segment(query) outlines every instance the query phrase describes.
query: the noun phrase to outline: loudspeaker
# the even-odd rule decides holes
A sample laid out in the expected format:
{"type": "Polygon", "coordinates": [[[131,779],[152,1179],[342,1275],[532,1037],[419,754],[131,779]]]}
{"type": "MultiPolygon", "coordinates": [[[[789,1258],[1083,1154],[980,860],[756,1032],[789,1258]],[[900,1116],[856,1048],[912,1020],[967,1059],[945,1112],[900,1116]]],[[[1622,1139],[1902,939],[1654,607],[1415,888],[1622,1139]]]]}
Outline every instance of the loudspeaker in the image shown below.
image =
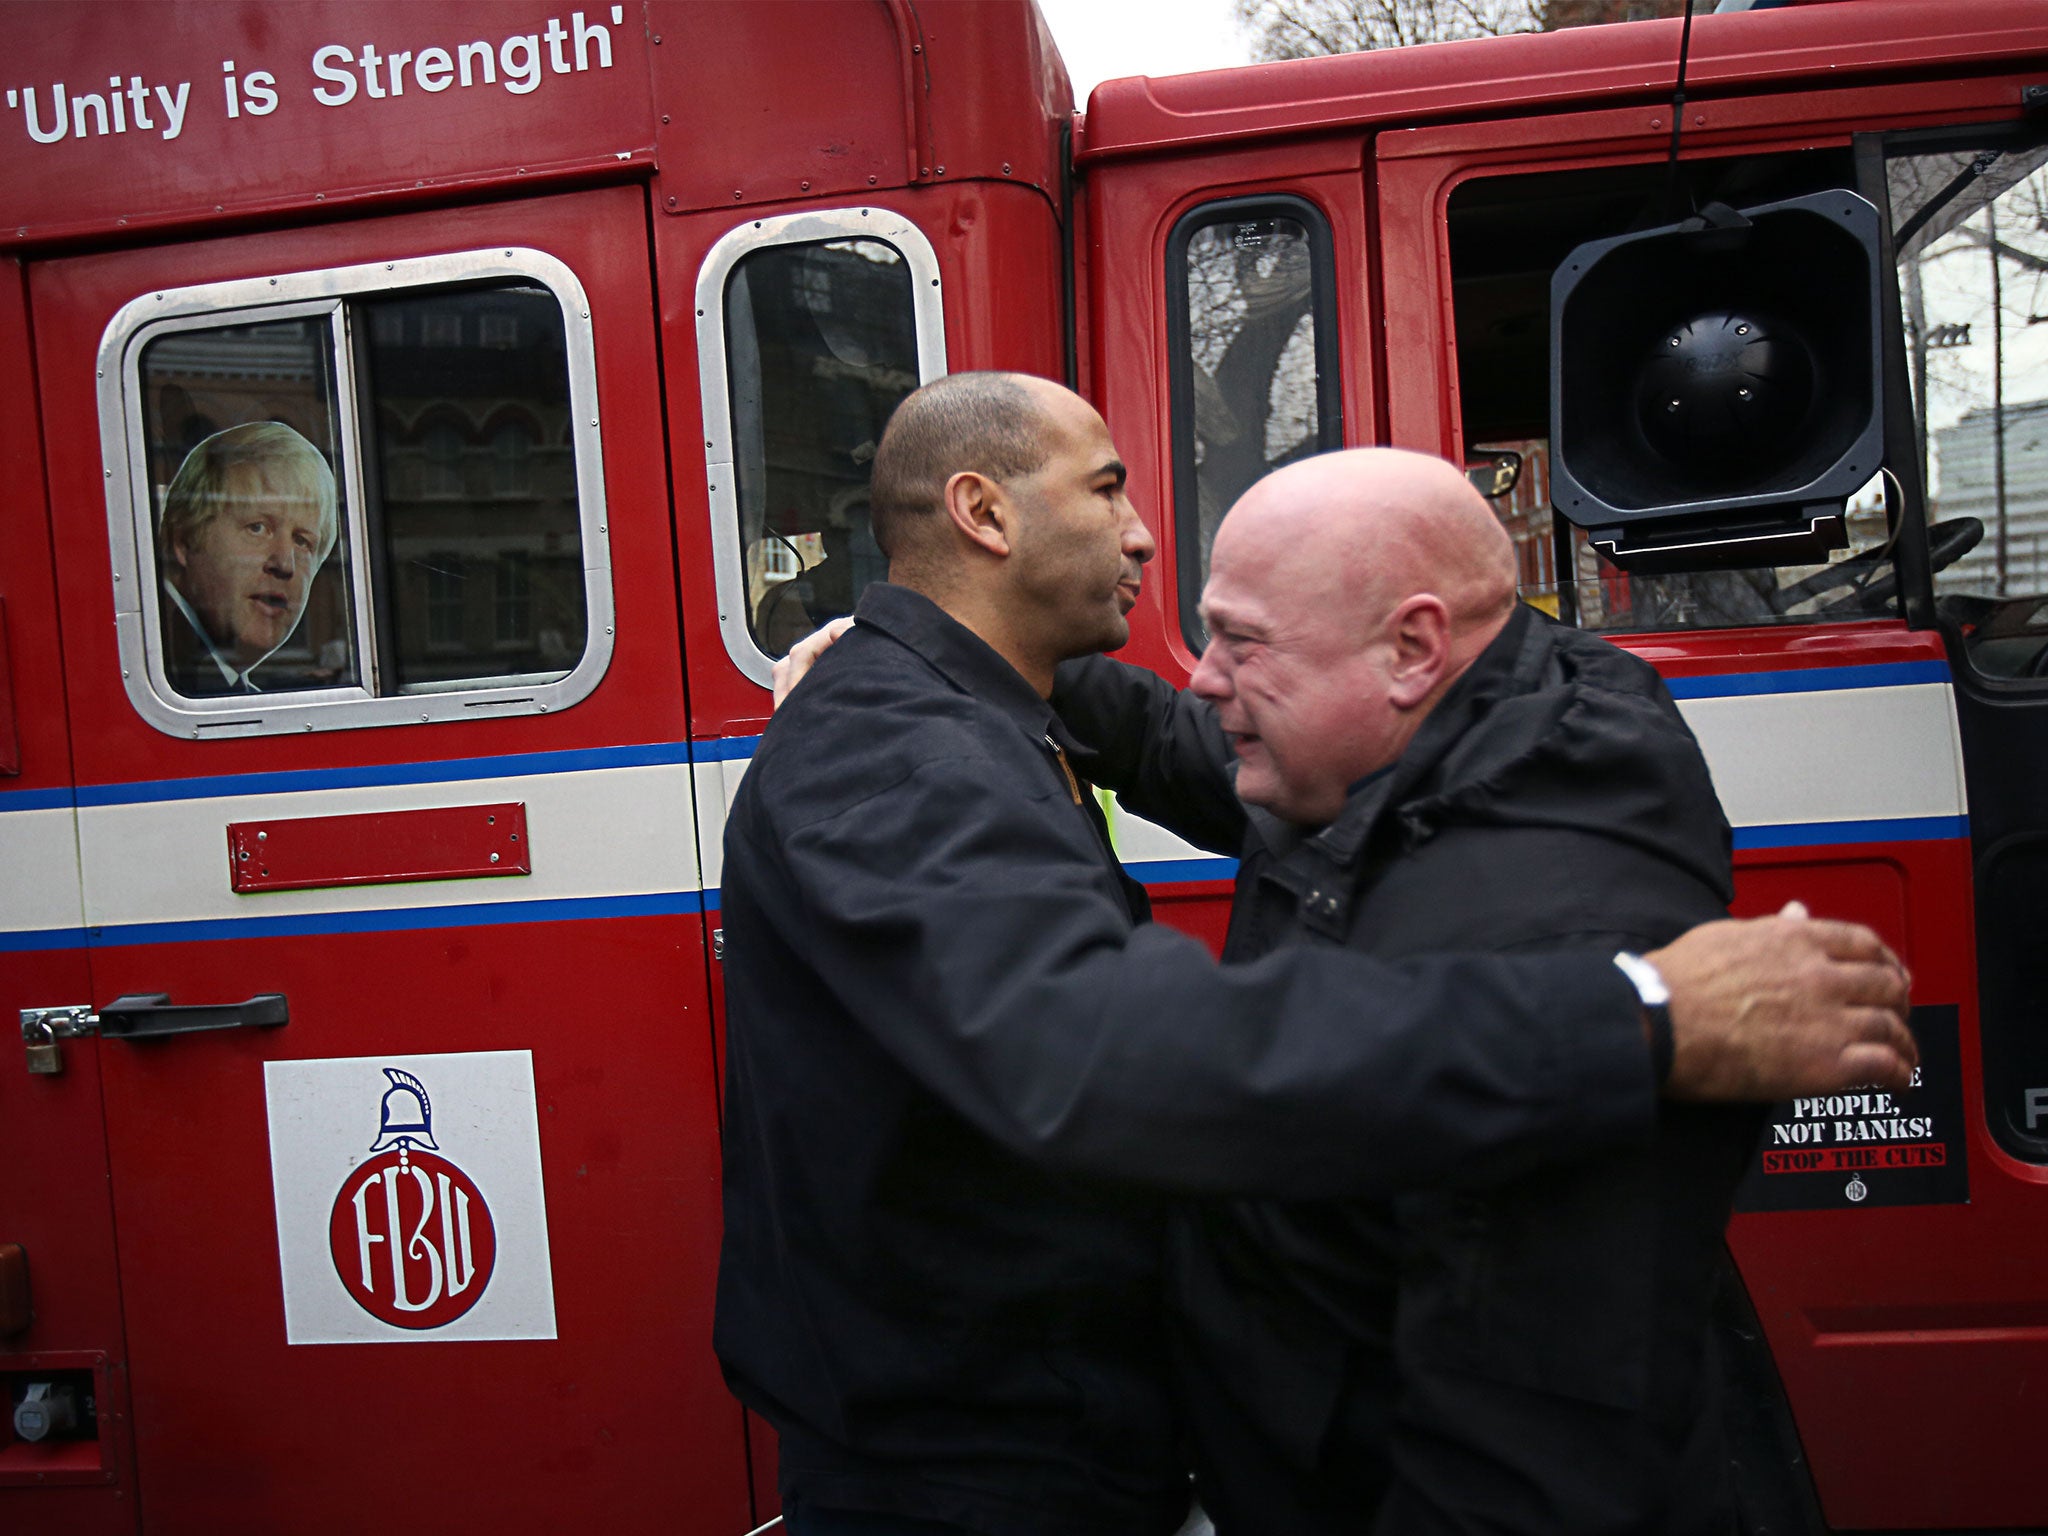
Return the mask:
{"type": "Polygon", "coordinates": [[[1580,245],[1552,279],[1551,434],[1554,504],[1625,568],[1641,570],[1818,560],[1844,543],[1843,504],[1881,467],[1882,451],[1880,280],[1882,243],[1878,211],[1855,193],[1835,190],[1736,211],[1716,204],[1684,222],[1580,245]]]}

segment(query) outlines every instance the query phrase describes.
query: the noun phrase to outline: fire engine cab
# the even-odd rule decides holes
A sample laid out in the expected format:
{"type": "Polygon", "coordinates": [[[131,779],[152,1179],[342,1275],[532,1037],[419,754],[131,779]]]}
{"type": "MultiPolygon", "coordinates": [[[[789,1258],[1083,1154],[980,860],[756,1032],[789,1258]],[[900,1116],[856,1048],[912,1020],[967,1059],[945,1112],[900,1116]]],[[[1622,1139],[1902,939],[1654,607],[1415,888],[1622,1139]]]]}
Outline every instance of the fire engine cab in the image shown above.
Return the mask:
{"type": "MultiPolygon", "coordinates": [[[[773,1437],[727,1396],[708,1342],[718,1216],[720,824],[765,719],[771,661],[883,573],[864,500],[875,439],[903,394],[950,369],[1001,367],[1069,379],[1105,412],[1160,550],[1126,655],[1184,681],[1205,641],[1195,605],[1217,519],[1259,474],[1316,450],[1391,442],[1463,461],[1518,543],[1527,600],[1653,660],[1703,744],[1736,836],[1740,911],[1791,900],[1875,926],[1912,966],[1923,1067],[1915,1086],[1777,1105],[1729,1230],[1730,1414],[1750,1531],[2048,1527],[2037,1423],[2048,1358],[2048,163],[2048,12],[2038,0],[1840,0],[1101,85],[1082,110],[1030,0],[408,0],[181,0],[119,8],[7,0],[0,25],[0,1004],[21,1026],[0,1071],[0,1524],[60,1532],[664,1529],[737,1536],[775,1517],[773,1437]]],[[[1168,920],[1219,938],[1232,867],[1118,814],[1119,851],[1168,920]]]]}

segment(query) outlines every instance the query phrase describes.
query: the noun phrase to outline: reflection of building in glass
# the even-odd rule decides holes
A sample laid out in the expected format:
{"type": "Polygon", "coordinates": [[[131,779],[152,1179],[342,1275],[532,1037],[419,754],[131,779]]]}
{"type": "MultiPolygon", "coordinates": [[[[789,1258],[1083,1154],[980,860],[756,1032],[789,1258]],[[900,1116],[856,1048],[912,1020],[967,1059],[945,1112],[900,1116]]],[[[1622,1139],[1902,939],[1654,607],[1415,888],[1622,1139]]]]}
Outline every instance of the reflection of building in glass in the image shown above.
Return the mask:
{"type": "MultiPolygon", "coordinates": [[[[746,497],[749,522],[757,515],[768,534],[810,533],[844,522],[849,492],[865,493],[874,446],[897,403],[917,385],[914,319],[907,266],[892,248],[870,241],[844,241],[764,251],[748,260],[751,335],[759,361],[761,411],[758,424],[764,475],[759,504],[746,497]]],[[[743,483],[755,490],[742,456],[743,483]]]]}
{"type": "Polygon", "coordinates": [[[1513,541],[1517,558],[1519,590],[1524,598],[1555,614],[1556,602],[1555,540],[1549,493],[1549,447],[1547,439],[1530,439],[1469,450],[1468,458],[1481,463],[1497,450],[1518,453],[1522,462],[1515,483],[1506,495],[1488,500],[1513,541]]]}
{"type": "MultiPolygon", "coordinates": [[[[1956,424],[1931,433],[1932,478],[1938,491],[1930,507],[1930,520],[1973,516],[1983,522],[1986,534],[1974,550],[1938,577],[1942,590],[2000,596],[1997,574],[1998,514],[1997,423],[1990,407],[1968,410],[1956,424]]],[[[2006,405],[2003,412],[2006,573],[2002,593],[2027,593],[2048,590],[2048,399],[2006,405]]]]}
{"type": "Polygon", "coordinates": [[[373,305],[367,368],[376,426],[375,463],[364,466],[373,524],[382,534],[377,572],[389,618],[381,661],[396,686],[559,671],[583,649],[585,622],[578,498],[564,333],[557,301],[541,290],[507,286],[380,301],[373,305]]]}
{"type": "Polygon", "coordinates": [[[753,633],[764,650],[777,655],[820,622],[851,610],[861,588],[884,572],[868,525],[868,485],[874,452],[890,413],[918,383],[914,304],[908,267],[897,250],[879,241],[857,239],[765,248],[744,258],[728,283],[726,306],[741,539],[753,633]]]}

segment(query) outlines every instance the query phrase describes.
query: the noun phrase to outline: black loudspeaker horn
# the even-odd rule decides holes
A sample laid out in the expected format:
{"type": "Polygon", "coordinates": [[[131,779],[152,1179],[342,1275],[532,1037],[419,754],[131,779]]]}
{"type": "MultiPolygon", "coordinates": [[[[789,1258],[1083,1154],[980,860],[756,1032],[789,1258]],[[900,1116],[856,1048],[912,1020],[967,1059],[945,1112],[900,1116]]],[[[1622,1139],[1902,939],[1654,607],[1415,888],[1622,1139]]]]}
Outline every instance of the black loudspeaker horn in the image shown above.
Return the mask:
{"type": "Polygon", "coordinates": [[[1624,568],[1643,571],[1817,561],[1844,544],[1844,504],[1880,467],[1882,456],[1880,281],[1882,245],[1878,211],[1855,193],[1835,190],[1736,211],[1716,204],[1683,223],[1581,244],[1555,272],[1552,285],[1551,436],[1554,505],[1624,568]]]}

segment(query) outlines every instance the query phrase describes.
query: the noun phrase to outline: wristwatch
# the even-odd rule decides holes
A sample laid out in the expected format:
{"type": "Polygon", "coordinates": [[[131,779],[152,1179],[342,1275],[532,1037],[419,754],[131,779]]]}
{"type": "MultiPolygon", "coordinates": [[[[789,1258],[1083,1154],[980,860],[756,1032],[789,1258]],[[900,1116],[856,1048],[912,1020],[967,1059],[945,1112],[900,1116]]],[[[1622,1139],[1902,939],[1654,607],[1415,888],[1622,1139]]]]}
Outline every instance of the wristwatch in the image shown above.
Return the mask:
{"type": "Polygon", "coordinates": [[[1661,1087],[1668,1078],[1673,1060],[1674,1046],[1670,1008],[1671,993],[1655,965],[1641,955],[1621,950],[1613,956],[1614,963],[1635,987],[1649,1032],[1655,1082],[1661,1087]]]}

